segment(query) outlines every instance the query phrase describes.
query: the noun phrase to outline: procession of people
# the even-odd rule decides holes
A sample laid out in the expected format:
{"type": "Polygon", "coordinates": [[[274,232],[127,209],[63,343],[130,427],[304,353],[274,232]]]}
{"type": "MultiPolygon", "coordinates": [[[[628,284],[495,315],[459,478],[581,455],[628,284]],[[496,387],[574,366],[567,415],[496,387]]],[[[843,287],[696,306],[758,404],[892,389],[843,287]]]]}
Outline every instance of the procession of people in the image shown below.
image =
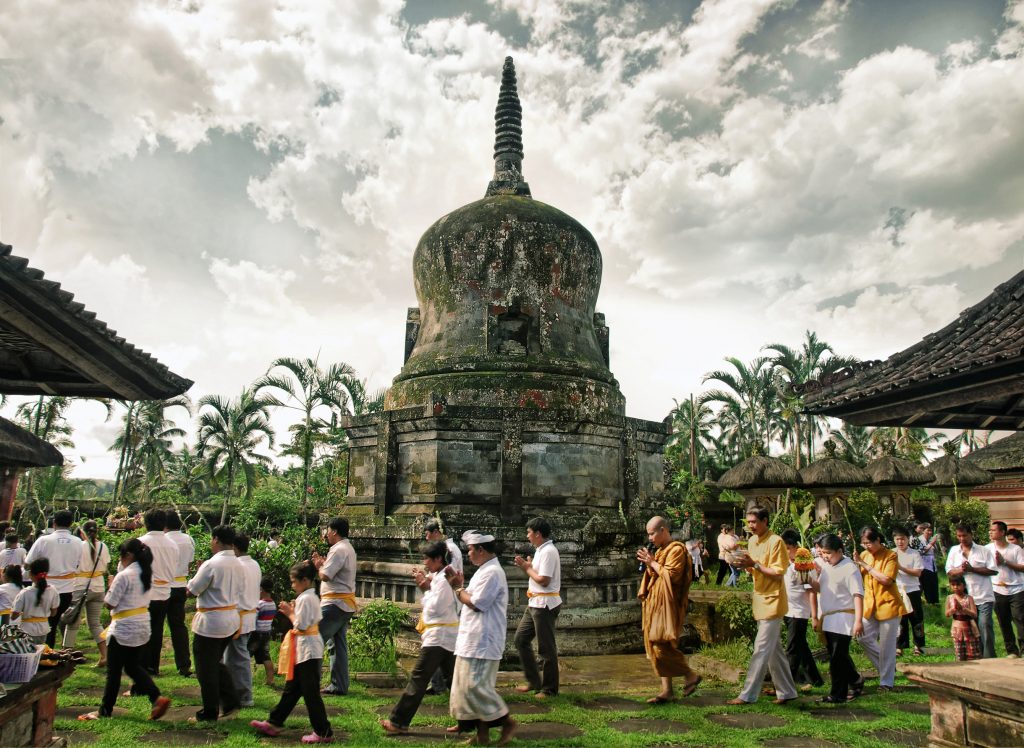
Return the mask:
{"type": "MultiPolygon", "coordinates": [[[[196,548],[177,513],[151,508],[142,518],[147,533],[125,541],[113,552],[99,539],[97,523],[87,520],[76,537],[69,511],[55,512],[52,531],[36,540],[26,554],[8,534],[3,588],[10,620],[34,641],[74,644],[84,614],[108,678],[99,709],[78,718],[91,721],[111,717],[124,674],[133,682],[124,696],[147,696],[153,720],[161,718],[171,704],[158,685],[165,622],[169,629],[178,674],[191,677],[193,662],[203,705],[189,721],[204,724],[234,717],[240,709],[253,706],[252,656],[271,684],[275,675],[269,649],[271,620],[280,612],[292,623],[278,655],[277,673],[286,677],[280,701],[265,719],[249,723],[261,734],[275,737],[300,699],[304,700],[312,729],[302,743],[333,742],[334,735],[322,697],[349,693],[347,630],[359,609],[356,597],[357,558],[345,517],[331,519],[322,535],[330,550],[293,566],[289,577],[296,600],[275,604],[257,559],[249,555],[250,537],[225,524],[211,529],[210,557],[195,569],[196,548]],[[184,611],[186,595],[196,598],[190,649],[184,611]],[[120,561],[108,588],[106,579],[112,556],[120,561]],[[101,607],[110,609],[110,626],[101,628],[101,607]],[[328,643],[334,650],[321,688],[328,643]]],[[[862,694],[866,684],[849,655],[855,641],[878,671],[878,692],[893,688],[896,658],[913,642],[915,655],[924,648],[923,606],[930,590],[925,572],[935,567],[939,541],[919,525],[919,535],[897,527],[887,548],[879,529],[865,526],[857,536],[863,552],[847,556],[844,539],[830,533],[815,539],[813,551],[802,549],[798,532],[773,533],[768,510],[754,507],[745,516],[749,542],[742,550],[729,524],[721,526],[719,580],[745,573],[752,579],[752,613],[758,629],[741,693],[725,704],[756,703],[769,675],[777,706],[825,683],[806,640],[809,625],[821,633],[827,648],[831,686],[820,702],[840,705],[862,694]]],[[[498,746],[511,742],[519,726],[496,687],[498,668],[506,649],[509,585],[494,535],[477,529],[465,532],[457,544],[434,518],[425,524],[421,564],[412,577],[423,598],[418,626],[422,646],[407,686],[381,727],[387,735],[405,735],[425,695],[448,691],[453,733],[469,733],[474,744],[489,744],[491,730],[499,729],[498,746]],[[462,547],[474,573],[464,571],[462,547]]],[[[972,528],[960,524],[944,565],[953,591],[946,604],[957,660],[995,656],[994,619],[998,621],[1009,657],[1018,657],[1024,647],[1024,551],[1004,523],[992,522],[987,547],[974,543],[972,528]]],[[[645,525],[649,545],[638,549],[643,647],[660,687],[648,703],[663,704],[692,695],[702,682],[679,647],[691,586],[700,571],[691,548],[674,537],[669,519],[655,515],[645,525]]],[[[524,680],[515,690],[542,700],[559,695],[558,619],[565,602],[555,530],[546,518],[534,517],[523,528],[532,552],[510,559],[525,579],[525,608],[513,638],[524,680]]]]}

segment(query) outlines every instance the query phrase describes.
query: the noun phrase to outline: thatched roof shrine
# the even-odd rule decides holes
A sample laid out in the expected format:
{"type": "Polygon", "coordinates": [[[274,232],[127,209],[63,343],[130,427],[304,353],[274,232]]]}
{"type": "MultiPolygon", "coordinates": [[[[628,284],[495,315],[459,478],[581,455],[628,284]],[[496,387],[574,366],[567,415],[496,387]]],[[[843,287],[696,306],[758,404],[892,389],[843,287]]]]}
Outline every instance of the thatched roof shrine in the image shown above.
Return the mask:
{"type": "Polygon", "coordinates": [[[733,490],[756,489],[782,489],[802,486],[801,475],[791,466],[776,458],[755,454],[725,472],[717,481],[718,487],[733,490]]]}
{"type": "Polygon", "coordinates": [[[929,483],[936,478],[930,469],[917,463],[887,454],[868,462],[864,469],[870,478],[873,485],[900,485],[904,486],[921,485],[929,483]]]}
{"type": "Polygon", "coordinates": [[[46,467],[62,465],[64,461],[63,457],[57,448],[10,421],[0,417],[0,465],[17,468],[46,467]]]}
{"type": "Polygon", "coordinates": [[[803,394],[806,412],[836,417],[857,425],[934,427],[939,428],[1024,430],[1024,270],[1000,286],[981,302],[962,312],[954,322],[883,362],[871,361],[843,370],[820,381],[812,381],[794,389],[803,394]]]}
{"type": "Polygon", "coordinates": [[[166,399],[185,392],[193,382],[177,375],[150,355],[129,343],[88,310],[57,282],[46,279],[42,271],[30,267],[26,259],[12,255],[10,245],[0,244],[0,392],[7,394],[109,397],[131,400],[146,399],[166,399]]]}
{"type": "Polygon", "coordinates": [[[985,447],[972,452],[962,458],[965,463],[993,472],[1014,471],[1024,471],[1024,432],[1019,432],[992,443],[985,447]]]}
{"type": "Polygon", "coordinates": [[[865,487],[871,485],[871,479],[863,469],[844,460],[835,457],[835,443],[829,440],[824,443],[827,455],[800,469],[799,473],[804,488],[822,488],[865,487]]]}
{"type": "Polygon", "coordinates": [[[945,445],[945,455],[930,463],[928,467],[935,476],[935,480],[927,485],[934,487],[955,487],[966,488],[988,484],[995,478],[990,472],[964,460],[959,454],[956,446],[948,441],[945,445]]]}

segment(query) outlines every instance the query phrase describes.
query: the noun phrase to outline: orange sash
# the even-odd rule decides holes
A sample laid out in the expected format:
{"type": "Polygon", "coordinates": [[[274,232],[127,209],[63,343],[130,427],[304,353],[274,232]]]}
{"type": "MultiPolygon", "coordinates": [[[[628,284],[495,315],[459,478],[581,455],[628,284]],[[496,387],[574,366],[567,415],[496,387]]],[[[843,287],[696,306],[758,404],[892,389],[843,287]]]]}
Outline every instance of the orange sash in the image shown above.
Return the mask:
{"type": "Polygon", "coordinates": [[[286,680],[290,681],[294,679],[295,659],[295,638],[298,636],[304,636],[319,635],[319,628],[317,623],[310,627],[301,631],[293,628],[287,632],[281,646],[279,653],[278,674],[287,675],[286,680]]]}
{"type": "Polygon", "coordinates": [[[358,605],[354,593],[344,593],[326,592],[321,595],[321,600],[340,600],[352,607],[354,611],[358,612],[358,605]]]}

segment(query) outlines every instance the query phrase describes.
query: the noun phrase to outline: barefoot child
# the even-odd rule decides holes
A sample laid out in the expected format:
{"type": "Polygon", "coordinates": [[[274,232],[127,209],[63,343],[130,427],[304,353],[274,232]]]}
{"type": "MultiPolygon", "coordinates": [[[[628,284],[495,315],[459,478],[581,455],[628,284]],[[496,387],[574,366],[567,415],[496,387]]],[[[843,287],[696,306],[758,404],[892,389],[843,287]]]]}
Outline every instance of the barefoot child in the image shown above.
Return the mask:
{"type": "Polygon", "coordinates": [[[946,617],[952,618],[951,636],[954,644],[955,660],[962,661],[980,659],[982,654],[980,638],[977,623],[977,609],[973,598],[967,594],[966,585],[963,577],[950,577],[949,582],[952,594],[947,597],[945,608],[946,617]]]}
{"type": "Polygon", "coordinates": [[[59,595],[56,589],[46,583],[49,570],[49,559],[39,558],[32,562],[29,567],[32,586],[22,589],[16,597],[12,611],[12,617],[28,638],[36,644],[44,644],[50,629],[50,619],[56,615],[59,605],[59,595]]]}
{"type": "Polygon", "coordinates": [[[282,602],[277,608],[292,621],[293,629],[289,631],[281,647],[278,672],[287,676],[285,687],[278,703],[266,721],[254,720],[249,724],[263,734],[272,737],[279,735],[287,718],[301,697],[305,703],[314,732],[302,737],[302,744],[333,743],[333,734],[320,691],[320,676],[324,647],[318,625],[321,619],[320,601],[313,586],[317,573],[316,569],[310,562],[301,562],[290,569],[291,587],[298,594],[294,603],[282,602]]]}
{"type": "Polygon", "coordinates": [[[4,584],[0,585],[0,625],[7,625],[10,621],[12,611],[15,600],[22,590],[23,586],[22,567],[18,565],[9,565],[3,568],[3,580],[4,584]]]}
{"type": "Polygon", "coordinates": [[[251,634],[248,644],[248,648],[257,665],[261,665],[265,668],[266,685],[272,686],[274,682],[274,666],[269,649],[273,621],[277,610],[277,606],[272,597],[271,592],[273,585],[272,580],[268,577],[264,577],[260,583],[260,598],[257,608],[256,630],[251,634]]]}

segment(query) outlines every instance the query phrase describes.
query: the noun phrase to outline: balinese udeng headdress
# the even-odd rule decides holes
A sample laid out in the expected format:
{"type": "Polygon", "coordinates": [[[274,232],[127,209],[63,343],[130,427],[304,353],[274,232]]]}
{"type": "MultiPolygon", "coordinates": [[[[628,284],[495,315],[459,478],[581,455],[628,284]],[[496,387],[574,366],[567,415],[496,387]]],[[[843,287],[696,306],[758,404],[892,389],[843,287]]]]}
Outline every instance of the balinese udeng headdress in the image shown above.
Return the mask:
{"type": "Polygon", "coordinates": [[[481,533],[479,530],[469,530],[462,534],[462,540],[465,545],[481,545],[487,543],[494,542],[495,539],[493,535],[481,533]]]}

